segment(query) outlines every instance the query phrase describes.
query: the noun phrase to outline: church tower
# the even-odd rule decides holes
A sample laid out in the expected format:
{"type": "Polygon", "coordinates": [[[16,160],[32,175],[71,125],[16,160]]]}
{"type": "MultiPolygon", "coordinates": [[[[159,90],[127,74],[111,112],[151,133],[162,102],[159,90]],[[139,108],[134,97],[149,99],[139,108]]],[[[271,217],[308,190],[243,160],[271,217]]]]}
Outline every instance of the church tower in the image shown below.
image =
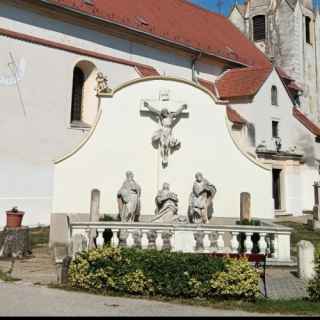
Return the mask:
{"type": "Polygon", "coordinates": [[[248,0],[242,5],[235,5],[231,11],[229,18],[259,49],[265,53],[274,64],[284,70],[287,75],[294,79],[303,90],[300,100],[302,111],[306,113],[309,117],[320,123],[320,91],[319,87],[320,83],[319,79],[320,65],[320,19],[319,10],[313,7],[313,0],[248,0]]]}

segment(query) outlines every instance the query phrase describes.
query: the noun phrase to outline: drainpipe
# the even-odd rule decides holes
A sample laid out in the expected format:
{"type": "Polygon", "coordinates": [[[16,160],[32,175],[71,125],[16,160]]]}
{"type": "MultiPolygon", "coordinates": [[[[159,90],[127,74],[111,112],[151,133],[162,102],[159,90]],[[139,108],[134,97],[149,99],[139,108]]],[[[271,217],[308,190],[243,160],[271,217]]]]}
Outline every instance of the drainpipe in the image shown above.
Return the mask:
{"type": "Polygon", "coordinates": [[[202,56],[202,52],[200,51],[199,53],[192,58],[192,66],[191,64],[192,72],[192,81],[198,83],[198,81],[196,75],[196,63],[201,56],[202,56]]]}

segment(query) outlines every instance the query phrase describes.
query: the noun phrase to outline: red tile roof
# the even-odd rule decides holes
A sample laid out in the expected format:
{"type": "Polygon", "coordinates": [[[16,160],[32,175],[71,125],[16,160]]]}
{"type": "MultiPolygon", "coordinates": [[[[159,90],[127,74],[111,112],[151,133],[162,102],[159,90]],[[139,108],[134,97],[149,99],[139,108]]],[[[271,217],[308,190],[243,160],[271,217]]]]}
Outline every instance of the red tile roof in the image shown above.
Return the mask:
{"type": "Polygon", "coordinates": [[[241,64],[253,66],[269,66],[270,63],[264,54],[259,50],[224,16],[203,9],[184,0],[94,0],[92,5],[85,4],[84,0],[37,0],[45,3],[49,3],[71,9],[75,11],[99,18],[129,28],[178,44],[192,48],[203,52],[237,62],[241,64]]]}
{"type": "Polygon", "coordinates": [[[305,126],[309,131],[315,135],[315,136],[320,137],[320,128],[304,114],[296,107],[293,107],[293,116],[305,126]]]}
{"type": "Polygon", "coordinates": [[[303,91],[303,89],[299,86],[293,81],[294,82],[291,82],[288,86],[288,88],[296,91],[303,91]]]}
{"type": "Polygon", "coordinates": [[[136,68],[136,69],[138,73],[141,77],[155,76],[159,76],[160,74],[157,70],[152,67],[142,66],[137,65],[136,68]]]}
{"type": "Polygon", "coordinates": [[[228,119],[232,122],[239,125],[245,125],[247,122],[237,111],[233,109],[229,106],[228,105],[226,109],[227,113],[228,119]]]}
{"type": "Polygon", "coordinates": [[[255,95],[263,84],[271,72],[273,68],[258,68],[251,67],[245,68],[232,69],[228,71],[223,75],[216,82],[216,86],[218,93],[220,99],[230,99],[240,97],[248,96],[250,97],[255,95]]]}
{"type": "Polygon", "coordinates": [[[216,91],[214,82],[209,81],[204,79],[198,78],[198,81],[200,85],[204,87],[210,91],[216,96],[216,91]]]}
{"type": "Polygon", "coordinates": [[[281,78],[288,80],[293,80],[286,72],[285,70],[278,66],[275,68],[281,78]]]}

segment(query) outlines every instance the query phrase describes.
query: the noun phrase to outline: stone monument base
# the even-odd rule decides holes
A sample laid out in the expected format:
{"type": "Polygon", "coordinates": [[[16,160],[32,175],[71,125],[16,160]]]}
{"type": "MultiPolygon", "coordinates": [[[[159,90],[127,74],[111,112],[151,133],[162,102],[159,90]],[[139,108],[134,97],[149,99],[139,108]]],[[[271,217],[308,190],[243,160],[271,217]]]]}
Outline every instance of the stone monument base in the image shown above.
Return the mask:
{"type": "Polygon", "coordinates": [[[0,257],[11,258],[11,257],[16,258],[21,258],[29,255],[32,253],[31,246],[31,242],[30,229],[27,227],[21,227],[17,228],[6,228],[0,232],[0,257]]]}

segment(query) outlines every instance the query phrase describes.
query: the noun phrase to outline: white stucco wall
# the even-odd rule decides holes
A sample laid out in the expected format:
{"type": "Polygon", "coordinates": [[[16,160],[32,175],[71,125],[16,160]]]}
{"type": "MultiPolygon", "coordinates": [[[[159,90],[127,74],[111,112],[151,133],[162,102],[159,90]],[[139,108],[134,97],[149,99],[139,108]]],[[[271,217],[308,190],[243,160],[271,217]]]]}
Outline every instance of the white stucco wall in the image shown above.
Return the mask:
{"type": "Polygon", "coordinates": [[[209,94],[191,85],[177,81],[159,79],[135,83],[118,91],[112,98],[102,98],[101,105],[102,115],[90,139],[75,154],[59,163],[55,167],[54,196],[53,212],[88,212],[90,203],[90,193],[93,188],[98,188],[101,192],[101,213],[118,213],[116,195],[124,179],[126,170],[132,170],[138,183],[142,186],[142,214],[154,214],[154,199],[159,186],[166,181],[170,183],[172,191],[177,193],[179,197],[180,214],[187,214],[188,198],[191,191],[195,173],[200,170],[210,182],[215,184],[217,192],[214,204],[216,216],[239,217],[241,192],[250,192],[252,196],[252,212],[255,217],[272,218],[271,174],[269,170],[258,165],[247,158],[234,143],[227,127],[225,106],[217,105],[209,94]],[[142,116],[139,111],[141,99],[157,99],[160,89],[164,88],[170,89],[171,99],[175,101],[182,101],[188,104],[189,117],[181,119],[174,129],[174,134],[181,142],[181,149],[171,155],[167,169],[160,169],[158,153],[151,144],[151,136],[158,127],[157,123],[147,116],[142,116]]]}
{"type": "Polygon", "coordinates": [[[251,104],[243,103],[233,104],[232,107],[238,111],[245,119],[254,125],[256,146],[258,146],[264,139],[269,150],[275,150],[275,145],[272,138],[272,120],[279,121],[279,135],[282,140],[282,150],[288,150],[290,147],[297,146],[297,151],[304,153],[307,161],[305,165],[298,166],[288,163],[283,163],[282,166],[284,176],[283,181],[283,190],[284,200],[283,209],[287,212],[296,215],[301,215],[303,210],[311,210],[314,203],[312,184],[320,178],[312,159],[319,159],[319,144],[315,142],[315,136],[296,119],[292,114],[293,105],[276,71],[273,71],[255,96],[251,104]],[[271,88],[273,84],[278,87],[278,106],[271,105],[271,88]]]}
{"type": "MultiPolygon", "coordinates": [[[[73,68],[79,61],[90,61],[97,70],[108,76],[108,85],[113,88],[127,81],[140,77],[133,67],[113,63],[6,37],[0,35],[0,76],[12,76],[7,64],[11,62],[10,52],[16,63],[25,62],[25,72],[19,84],[22,100],[26,110],[26,116],[24,116],[16,85],[7,85],[0,82],[0,97],[1,101],[0,118],[0,182],[0,213],[16,205],[26,212],[23,222],[28,225],[40,223],[49,224],[52,210],[53,160],[71,150],[86,136],[87,131],[70,128],[70,117],[73,68]]],[[[150,65],[163,74],[174,75],[191,79],[191,60],[184,56],[131,42],[94,31],[78,25],[74,25],[30,11],[27,6],[17,7],[7,1],[0,1],[0,27],[9,30],[104,54],[150,65]]],[[[97,109],[97,101],[92,93],[85,104],[84,117],[90,123],[95,117],[97,109]]],[[[201,64],[199,66],[199,73],[212,80],[219,74],[220,66],[201,64]]],[[[5,214],[0,214],[0,226],[5,225],[5,214]]],[[[91,93],[94,86],[92,80],[89,85],[91,93]]]]}

